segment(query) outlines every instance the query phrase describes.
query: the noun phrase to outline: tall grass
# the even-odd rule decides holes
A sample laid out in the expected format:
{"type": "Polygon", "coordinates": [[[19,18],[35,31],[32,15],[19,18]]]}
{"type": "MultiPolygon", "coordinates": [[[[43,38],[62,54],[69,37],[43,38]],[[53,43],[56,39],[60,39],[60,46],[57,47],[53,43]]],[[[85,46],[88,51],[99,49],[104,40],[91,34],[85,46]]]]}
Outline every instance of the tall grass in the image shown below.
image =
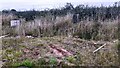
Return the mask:
{"type": "Polygon", "coordinates": [[[3,29],[3,34],[18,35],[23,35],[23,36],[27,35],[31,35],[37,37],[50,36],[54,36],[58,35],[67,36],[71,34],[71,36],[78,36],[80,38],[86,39],[91,40],[89,39],[98,40],[104,40],[109,41],[107,40],[117,39],[118,37],[118,21],[117,19],[115,20],[102,21],[94,22],[96,21],[89,21],[87,20],[81,21],[77,23],[73,24],[72,19],[72,14],[69,14],[65,16],[57,16],[54,20],[54,16],[48,16],[34,19],[33,21],[25,22],[27,21],[22,21],[22,24],[19,26],[14,28],[8,27],[10,26],[5,26],[3,29]]]}

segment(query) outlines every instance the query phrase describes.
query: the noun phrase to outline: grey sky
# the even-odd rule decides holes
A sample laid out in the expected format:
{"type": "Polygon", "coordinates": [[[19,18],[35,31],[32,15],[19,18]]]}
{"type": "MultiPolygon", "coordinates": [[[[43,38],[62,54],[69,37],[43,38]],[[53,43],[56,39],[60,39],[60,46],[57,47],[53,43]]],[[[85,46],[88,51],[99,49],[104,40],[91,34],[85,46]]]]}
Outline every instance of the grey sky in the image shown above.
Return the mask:
{"type": "Polygon", "coordinates": [[[6,9],[10,9],[23,10],[27,10],[34,9],[41,10],[47,8],[54,8],[63,7],[67,2],[71,3],[75,6],[81,4],[95,5],[99,6],[98,5],[102,4],[107,6],[113,4],[115,2],[120,1],[118,0],[0,0],[0,10],[6,9]]]}

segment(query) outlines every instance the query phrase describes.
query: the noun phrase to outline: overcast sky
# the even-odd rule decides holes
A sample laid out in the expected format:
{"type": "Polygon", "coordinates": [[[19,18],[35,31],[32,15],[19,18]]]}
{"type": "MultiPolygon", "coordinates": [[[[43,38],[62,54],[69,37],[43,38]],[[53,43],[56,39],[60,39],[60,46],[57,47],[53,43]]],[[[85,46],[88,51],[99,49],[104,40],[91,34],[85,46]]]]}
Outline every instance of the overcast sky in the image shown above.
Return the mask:
{"type": "Polygon", "coordinates": [[[71,3],[75,6],[81,4],[87,4],[92,6],[93,5],[100,6],[98,5],[102,4],[106,6],[113,4],[115,2],[120,1],[118,0],[0,0],[0,10],[6,9],[10,9],[23,10],[28,10],[32,9],[41,10],[47,8],[54,8],[63,7],[67,2],[70,3],[71,3]]]}

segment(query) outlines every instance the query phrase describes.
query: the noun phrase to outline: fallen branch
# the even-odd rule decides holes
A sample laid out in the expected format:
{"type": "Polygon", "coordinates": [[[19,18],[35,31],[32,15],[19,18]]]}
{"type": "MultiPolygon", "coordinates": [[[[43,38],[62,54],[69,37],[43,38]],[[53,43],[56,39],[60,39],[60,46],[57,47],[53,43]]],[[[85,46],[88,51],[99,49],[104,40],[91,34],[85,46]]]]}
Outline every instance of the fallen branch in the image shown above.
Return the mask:
{"type": "Polygon", "coordinates": [[[105,42],[105,44],[101,46],[97,49],[93,51],[93,53],[97,52],[99,50],[107,44],[105,42]]]}
{"type": "Polygon", "coordinates": [[[52,44],[49,45],[49,46],[51,50],[55,53],[55,55],[62,57],[63,56],[68,56],[73,55],[66,50],[60,47],[56,46],[52,44]]]}

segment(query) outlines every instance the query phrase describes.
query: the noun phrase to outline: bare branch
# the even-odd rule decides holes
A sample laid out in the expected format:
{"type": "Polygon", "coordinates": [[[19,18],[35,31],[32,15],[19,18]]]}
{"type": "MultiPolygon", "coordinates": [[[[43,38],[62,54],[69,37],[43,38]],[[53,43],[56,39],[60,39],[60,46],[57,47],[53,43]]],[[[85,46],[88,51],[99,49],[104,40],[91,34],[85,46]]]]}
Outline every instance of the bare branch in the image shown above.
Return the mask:
{"type": "Polygon", "coordinates": [[[92,52],[95,53],[96,52],[106,45],[106,42],[105,44],[101,46],[92,52]]]}

